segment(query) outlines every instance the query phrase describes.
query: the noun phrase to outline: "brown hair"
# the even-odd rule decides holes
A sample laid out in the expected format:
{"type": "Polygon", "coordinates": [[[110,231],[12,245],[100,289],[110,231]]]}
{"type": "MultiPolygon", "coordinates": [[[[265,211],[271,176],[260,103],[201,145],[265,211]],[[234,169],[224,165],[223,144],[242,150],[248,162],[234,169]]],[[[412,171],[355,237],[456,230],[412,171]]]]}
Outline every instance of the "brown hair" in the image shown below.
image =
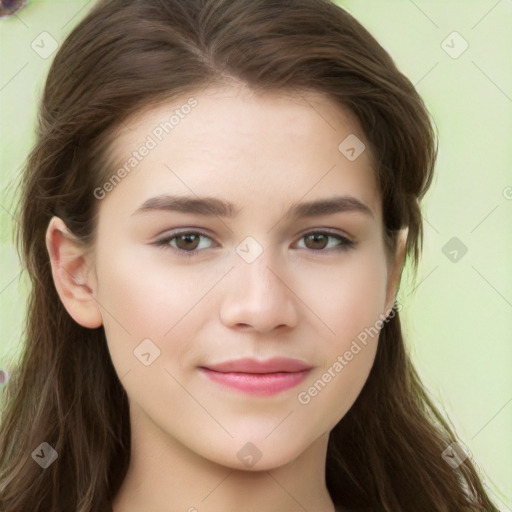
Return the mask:
{"type": "MultiPolygon", "coordinates": [[[[39,111],[37,140],[23,172],[18,242],[32,285],[22,357],[5,390],[0,437],[0,509],[5,512],[73,510],[79,512],[111,510],[111,502],[126,474],[130,456],[130,427],[127,396],[111,362],[103,328],[87,329],[74,322],[62,305],[53,282],[45,241],[46,228],[52,216],[61,216],[70,230],[87,244],[93,244],[98,203],[93,192],[111,172],[103,165],[111,131],[129,117],[151,105],[190,94],[208,86],[240,82],[258,91],[315,92],[325,95],[357,116],[376,164],[376,175],[382,199],[386,241],[390,252],[395,248],[397,229],[408,227],[407,256],[417,268],[423,236],[419,201],[430,187],[437,150],[431,119],[416,90],[370,33],[348,13],[328,0],[100,0],[64,41],[51,66],[39,111]],[[46,440],[60,455],[45,471],[30,458],[34,449],[46,440]]],[[[330,434],[326,465],[326,484],[335,504],[358,511],[415,512],[496,512],[469,457],[454,470],[440,456],[457,437],[428,396],[405,350],[398,311],[381,330],[374,366],[357,401],[330,434]]]]}

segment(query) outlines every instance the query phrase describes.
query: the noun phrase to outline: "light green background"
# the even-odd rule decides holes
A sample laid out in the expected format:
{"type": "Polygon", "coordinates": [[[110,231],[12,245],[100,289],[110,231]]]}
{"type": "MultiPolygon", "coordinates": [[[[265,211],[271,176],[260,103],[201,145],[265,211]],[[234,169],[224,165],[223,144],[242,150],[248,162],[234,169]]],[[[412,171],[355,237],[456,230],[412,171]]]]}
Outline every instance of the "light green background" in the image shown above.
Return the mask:
{"type": "MultiPolygon", "coordinates": [[[[436,121],[440,140],[436,179],[423,204],[425,227],[425,248],[415,288],[405,279],[398,300],[404,307],[406,338],[414,360],[425,383],[448,414],[470,455],[480,468],[491,492],[503,511],[512,511],[512,118],[512,1],[340,0],[339,4],[361,21],[389,52],[399,67],[417,87],[436,121]],[[467,246],[468,252],[453,263],[441,250],[455,236],[467,246]],[[465,45],[469,46],[459,57],[453,58],[465,45]]],[[[14,187],[21,167],[33,142],[37,103],[52,56],[42,59],[31,46],[44,30],[60,43],[95,2],[80,0],[33,0],[17,16],[0,20],[0,143],[1,151],[0,242],[1,246],[0,303],[0,367],[18,355],[27,289],[27,277],[20,278],[20,267],[11,234],[14,222],[14,187]]]]}

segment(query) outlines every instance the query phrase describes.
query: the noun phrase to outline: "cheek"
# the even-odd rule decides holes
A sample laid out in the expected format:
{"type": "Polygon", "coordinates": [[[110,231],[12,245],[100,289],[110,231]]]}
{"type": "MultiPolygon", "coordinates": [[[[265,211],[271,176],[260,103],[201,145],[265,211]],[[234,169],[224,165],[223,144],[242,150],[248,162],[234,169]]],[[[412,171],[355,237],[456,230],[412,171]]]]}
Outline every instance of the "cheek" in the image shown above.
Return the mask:
{"type": "Polygon", "coordinates": [[[328,422],[323,424],[323,428],[332,428],[344,415],[355,401],[366,381],[374,361],[385,305],[387,277],[387,267],[383,253],[375,250],[357,252],[348,257],[338,266],[324,269],[322,273],[317,272],[310,276],[309,286],[316,281],[316,293],[309,293],[308,305],[317,315],[321,321],[315,322],[320,328],[315,333],[315,341],[320,365],[305,385],[300,388],[297,399],[303,408],[328,422]]]}
{"type": "Polygon", "coordinates": [[[173,343],[179,332],[181,336],[193,336],[193,329],[206,319],[212,318],[211,311],[204,311],[209,301],[203,300],[227,270],[225,265],[178,265],[175,259],[167,258],[163,250],[147,246],[106,248],[103,254],[98,250],[96,270],[99,284],[97,298],[102,310],[106,336],[113,359],[125,368],[134,365],[133,352],[144,339],[151,339],[160,350],[172,344],[172,358],[178,362],[184,352],[193,356],[195,348],[193,343],[173,343]]]}
{"type": "Polygon", "coordinates": [[[318,325],[323,338],[330,341],[328,347],[335,347],[341,349],[364,329],[373,326],[385,309],[385,303],[387,279],[387,267],[383,254],[377,249],[373,250],[369,249],[348,253],[340,258],[338,264],[314,267],[310,264],[311,268],[302,270],[304,277],[301,281],[301,291],[298,293],[308,308],[315,313],[319,320],[318,325]]]}

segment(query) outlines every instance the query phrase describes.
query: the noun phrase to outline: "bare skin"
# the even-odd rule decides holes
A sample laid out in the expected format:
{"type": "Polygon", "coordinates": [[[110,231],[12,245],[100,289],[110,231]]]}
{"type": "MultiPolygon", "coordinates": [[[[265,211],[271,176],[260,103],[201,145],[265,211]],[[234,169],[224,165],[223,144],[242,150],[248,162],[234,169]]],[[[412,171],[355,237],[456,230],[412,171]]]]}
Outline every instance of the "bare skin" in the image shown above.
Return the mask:
{"type": "MultiPolygon", "coordinates": [[[[368,148],[352,162],[337,147],[350,133],[365,141],[355,119],[328,99],[315,95],[255,94],[244,87],[235,86],[198,92],[196,107],[138,163],[137,167],[101,199],[95,245],[90,252],[78,245],[61,220],[54,216],[48,228],[47,240],[55,283],[63,304],[76,322],[91,329],[103,325],[112,360],[130,403],[132,438],[130,469],[113,504],[113,512],[224,512],[228,510],[268,512],[298,511],[333,512],[335,508],[324,481],[328,435],[356,400],[372,367],[378,342],[375,337],[354,354],[353,343],[360,332],[386,317],[394,303],[403,258],[404,236],[393,261],[385,259],[381,205],[368,148]],[[278,356],[297,359],[312,367],[303,383],[269,396],[254,396],[211,380],[199,367],[244,357],[265,360],[278,356]],[[147,199],[162,195],[220,198],[241,209],[233,218],[157,209],[136,212],[147,199]],[[368,207],[298,218],[284,216],[290,205],[349,195],[368,207]],[[145,365],[134,353],[145,339],[152,363],[145,365]],[[315,392],[310,389],[320,380],[326,385],[315,392]],[[255,255],[262,252],[250,263],[242,255],[255,255]],[[194,232],[188,240],[176,235],[194,232]],[[176,250],[195,252],[190,258],[176,250]],[[343,357],[342,371],[334,364],[343,357]],[[167,237],[160,247],[154,243],[167,237]]],[[[186,98],[148,110],[127,122],[115,139],[111,152],[120,166],[186,98]]]]}

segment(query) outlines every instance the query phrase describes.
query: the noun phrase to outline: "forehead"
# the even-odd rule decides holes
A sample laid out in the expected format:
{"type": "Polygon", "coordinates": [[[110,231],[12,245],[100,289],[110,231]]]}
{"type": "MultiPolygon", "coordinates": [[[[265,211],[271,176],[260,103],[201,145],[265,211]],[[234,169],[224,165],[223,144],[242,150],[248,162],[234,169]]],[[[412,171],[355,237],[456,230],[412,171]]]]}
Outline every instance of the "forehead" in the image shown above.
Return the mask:
{"type": "Polygon", "coordinates": [[[377,214],[380,207],[370,152],[368,148],[352,161],[342,151],[346,140],[353,141],[354,135],[363,145],[364,135],[354,114],[329,98],[318,93],[291,91],[256,92],[241,85],[208,89],[145,109],[125,121],[113,136],[109,149],[109,170],[111,174],[131,160],[136,164],[117,189],[144,197],[164,193],[182,193],[225,197],[235,193],[243,204],[261,199],[293,202],[306,194],[310,200],[323,191],[323,197],[330,192],[349,192],[372,204],[377,214]],[[151,148],[135,161],[134,153],[144,147],[151,148]]]}

